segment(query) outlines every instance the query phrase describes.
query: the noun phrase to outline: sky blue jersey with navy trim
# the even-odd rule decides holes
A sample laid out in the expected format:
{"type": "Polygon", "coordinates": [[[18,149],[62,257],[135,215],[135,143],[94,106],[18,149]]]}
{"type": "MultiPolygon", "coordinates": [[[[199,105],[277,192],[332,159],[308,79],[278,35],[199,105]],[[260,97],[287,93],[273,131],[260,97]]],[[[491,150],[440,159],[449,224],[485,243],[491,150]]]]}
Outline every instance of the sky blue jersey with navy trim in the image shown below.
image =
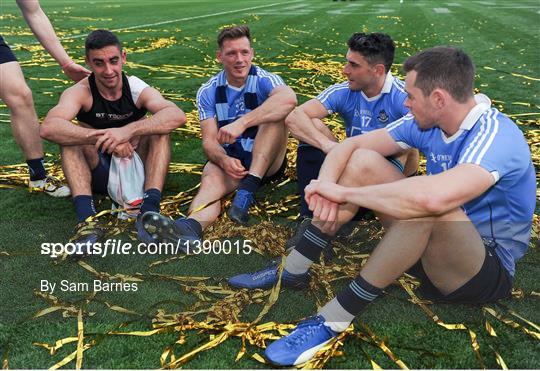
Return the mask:
{"type": "MultiPolygon", "coordinates": [[[[216,89],[219,84],[219,76],[226,73],[223,69],[221,72],[214,76],[198,90],[196,97],[199,119],[201,121],[211,118],[217,118],[216,109],[216,89]]],[[[285,85],[284,81],[277,75],[266,71],[256,65],[257,75],[257,82],[256,93],[259,106],[267,99],[271,91],[278,86],[285,85]]],[[[237,88],[233,86],[227,85],[226,93],[229,106],[228,118],[231,122],[239,118],[249,112],[244,101],[244,94],[247,86],[237,88]]],[[[252,140],[249,138],[243,138],[241,135],[236,141],[241,142],[245,150],[251,152],[252,146],[252,140]]]]}
{"type": "Polygon", "coordinates": [[[489,241],[493,240],[498,244],[496,251],[503,265],[512,276],[515,274],[515,262],[523,256],[530,241],[532,222],[536,201],[536,179],[530,151],[522,132],[513,121],[486,102],[477,104],[469,113],[456,133],[450,137],[446,137],[442,130],[437,127],[427,130],[420,130],[411,114],[387,126],[388,132],[402,148],[417,148],[427,157],[427,175],[440,173],[461,164],[477,164],[492,174],[495,184],[484,193],[461,207],[475,226],[482,238],[489,241]]]}
{"type": "Polygon", "coordinates": [[[404,102],[407,97],[404,87],[404,82],[388,73],[384,84],[380,94],[372,98],[368,98],[363,91],[354,91],[349,88],[349,83],[345,82],[333,85],[326,89],[316,97],[324,106],[330,114],[338,113],[345,122],[346,133],[347,137],[355,136],[367,132],[382,128],[394,121],[402,117],[408,113],[408,109],[404,106],[404,102]]]}

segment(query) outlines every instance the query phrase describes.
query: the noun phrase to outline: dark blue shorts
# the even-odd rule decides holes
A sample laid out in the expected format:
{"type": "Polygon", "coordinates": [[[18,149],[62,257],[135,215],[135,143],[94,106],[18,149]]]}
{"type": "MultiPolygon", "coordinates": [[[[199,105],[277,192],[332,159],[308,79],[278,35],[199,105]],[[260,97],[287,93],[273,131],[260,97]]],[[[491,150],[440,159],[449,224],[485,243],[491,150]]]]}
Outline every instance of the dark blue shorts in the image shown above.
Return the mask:
{"type": "Polygon", "coordinates": [[[91,182],[91,188],[94,193],[98,193],[104,195],[108,195],[108,188],[109,172],[111,160],[112,155],[106,153],[104,154],[98,151],[99,160],[97,165],[91,172],[92,179],[91,182]]]}
{"type": "MultiPolygon", "coordinates": [[[[252,153],[244,150],[240,143],[236,142],[224,148],[228,156],[239,159],[242,164],[246,170],[249,170],[252,160],[252,153]]],[[[279,179],[284,175],[286,169],[287,163],[287,159],[285,157],[279,169],[273,175],[263,177],[261,184],[262,185],[266,184],[279,179]]]]}
{"type": "Polygon", "coordinates": [[[18,61],[17,60],[14,54],[1,35],[0,36],[0,64],[16,61],[18,61]]]}
{"type": "Polygon", "coordinates": [[[501,299],[506,298],[510,296],[513,283],[513,279],[502,264],[495,250],[497,244],[489,243],[484,244],[486,250],[485,259],[480,271],[472,278],[462,286],[446,296],[438,290],[430,280],[423,268],[421,261],[419,261],[406,272],[420,279],[421,284],[418,290],[420,294],[421,298],[439,302],[463,303],[476,304],[491,302],[501,299]]]}

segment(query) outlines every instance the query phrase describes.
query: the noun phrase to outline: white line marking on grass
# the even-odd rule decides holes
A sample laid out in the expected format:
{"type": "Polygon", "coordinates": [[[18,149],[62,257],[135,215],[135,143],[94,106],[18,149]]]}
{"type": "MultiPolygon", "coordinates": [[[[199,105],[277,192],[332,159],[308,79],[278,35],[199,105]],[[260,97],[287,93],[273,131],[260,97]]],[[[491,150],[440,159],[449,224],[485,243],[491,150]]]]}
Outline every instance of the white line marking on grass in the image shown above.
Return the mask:
{"type": "MultiPolygon", "coordinates": [[[[271,7],[279,5],[289,5],[289,4],[301,1],[302,0],[294,0],[292,1],[282,2],[263,5],[233,10],[214,13],[196,16],[181,18],[170,20],[147,24],[132,26],[110,30],[113,32],[116,32],[135,29],[155,26],[160,25],[192,20],[206,18],[223,15],[235,13],[244,11],[253,10],[271,7]]],[[[83,38],[88,35],[75,35],[62,38],[61,40],[75,39],[79,38],[83,38]]]]}
{"type": "Polygon", "coordinates": [[[450,10],[447,8],[433,8],[433,10],[437,13],[450,13],[450,10]]]}

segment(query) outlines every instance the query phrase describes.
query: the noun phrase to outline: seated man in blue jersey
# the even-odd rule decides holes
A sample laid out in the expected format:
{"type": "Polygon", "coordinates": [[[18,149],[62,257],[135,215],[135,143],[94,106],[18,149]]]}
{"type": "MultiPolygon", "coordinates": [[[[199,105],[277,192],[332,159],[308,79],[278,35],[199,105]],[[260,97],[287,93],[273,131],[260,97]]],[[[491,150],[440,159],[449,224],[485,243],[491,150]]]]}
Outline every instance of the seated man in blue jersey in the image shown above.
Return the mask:
{"type": "MultiPolygon", "coordinates": [[[[96,214],[91,193],[108,194],[107,189],[111,156],[131,157],[136,150],[144,163],[145,173],[144,198],[141,207],[141,214],[147,211],[159,211],[161,195],[170,160],[170,132],[186,122],[185,115],[175,104],[167,100],[156,90],[135,76],[127,76],[121,71],[127,58],[117,37],[108,30],[95,30],[89,34],[85,42],[86,62],[92,71],[91,75],[63,92],[57,105],[50,110],[40,129],[41,137],[60,144],[63,169],[71,190],[76,213],[79,221],[74,242],[90,248],[104,234],[103,230],[88,224],[87,219],[96,214]],[[75,117],[80,125],[75,125],[70,122],[75,117]],[[153,115],[147,117],[148,110],[153,115]]],[[[139,217],[136,222],[138,237],[143,243],[153,241],[143,228],[139,217]]]]}
{"type": "MultiPolygon", "coordinates": [[[[348,40],[347,62],[342,71],[348,81],[333,85],[326,89],[315,98],[294,109],[285,122],[293,136],[300,141],[297,151],[297,164],[298,186],[301,199],[299,225],[294,236],[287,241],[286,248],[292,248],[300,242],[306,229],[310,224],[312,215],[304,198],[304,189],[312,179],[316,179],[326,155],[339,141],[323,122],[323,118],[336,113],[343,119],[347,138],[359,135],[381,128],[407,114],[408,110],[404,104],[406,97],[403,82],[391,74],[390,69],[394,60],[395,45],[389,35],[381,33],[355,33],[348,40]]],[[[408,177],[416,171],[418,163],[418,151],[410,150],[387,159],[408,177]]],[[[373,174],[372,181],[377,182],[377,175],[373,174]]],[[[327,235],[320,238],[327,239],[327,235]]]]}
{"type": "MultiPolygon", "coordinates": [[[[288,335],[270,344],[265,355],[273,364],[288,365],[302,363],[310,358],[325,344],[347,328],[356,316],[390,284],[407,271],[420,279],[419,292],[424,299],[454,303],[486,303],[510,296],[515,273],[515,265],[528,248],[535,206],[536,180],[530,151],[521,130],[506,116],[490,106],[489,98],[473,97],[475,69],[471,59],[462,51],[453,47],[442,46],[428,49],[407,59],[404,64],[407,99],[406,104],[411,114],[381,129],[346,140],[328,153],[318,178],[306,188],[306,199],[323,231],[331,232],[351,218],[359,207],[372,208],[390,227],[354,280],[313,317],[301,323],[288,335]],[[427,158],[427,175],[406,178],[385,159],[407,148],[418,148],[427,158]],[[359,174],[379,173],[380,184],[365,184],[359,174]]],[[[318,259],[321,248],[314,244],[287,259],[281,282],[289,286],[303,281],[312,262],[318,259]]]]}
{"type": "Polygon", "coordinates": [[[217,58],[223,66],[223,70],[212,78],[200,88],[197,94],[197,104],[201,126],[203,147],[208,159],[203,171],[200,189],[189,207],[189,218],[181,218],[173,222],[163,216],[148,212],[143,219],[144,224],[148,231],[162,241],[177,241],[186,236],[201,239],[203,230],[216,220],[221,211],[220,198],[236,190],[236,194],[227,213],[231,220],[244,225],[248,220],[248,210],[253,200],[253,195],[260,185],[282,175],[286,164],[285,156],[288,132],[284,124],[284,119],[296,105],[296,96],[292,89],[286,85],[280,77],[252,64],[254,53],[252,48],[249,28],[245,25],[223,28],[217,38],[218,45],[217,58]]]}

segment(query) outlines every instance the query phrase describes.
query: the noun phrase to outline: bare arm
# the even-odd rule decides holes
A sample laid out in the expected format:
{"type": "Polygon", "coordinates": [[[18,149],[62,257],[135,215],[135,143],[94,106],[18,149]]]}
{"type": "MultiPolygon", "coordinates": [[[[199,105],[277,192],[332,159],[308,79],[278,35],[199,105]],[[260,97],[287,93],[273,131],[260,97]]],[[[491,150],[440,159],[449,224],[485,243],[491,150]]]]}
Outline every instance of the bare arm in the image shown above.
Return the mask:
{"type": "Polygon", "coordinates": [[[228,156],[225,150],[218,141],[217,137],[218,135],[217,122],[215,118],[211,118],[201,121],[202,141],[204,151],[209,161],[219,166],[230,176],[235,179],[242,179],[247,173],[247,169],[245,169],[239,160],[228,156]]]}
{"type": "Polygon", "coordinates": [[[285,122],[294,137],[302,141],[322,150],[323,152],[327,153],[337,144],[337,140],[329,128],[323,123],[321,119],[327,116],[328,112],[322,103],[316,99],[312,99],[296,108],[288,115],[285,122]]]}
{"type": "Polygon", "coordinates": [[[293,110],[297,102],[295,93],[290,87],[282,85],[274,88],[267,99],[258,107],[226,126],[221,128],[218,133],[218,141],[221,143],[233,143],[246,129],[250,127],[268,123],[277,123],[283,121],[288,114],[293,110]]]}
{"type": "Polygon", "coordinates": [[[21,10],[24,18],[34,34],[41,44],[58,63],[62,68],[68,77],[77,82],[90,74],[89,70],[73,62],[61,45],[50,21],[41,8],[38,0],[16,0],[17,4],[21,10]]]}
{"type": "Polygon", "coordinates": [[[478,197],[490,188],[494,183],[494,178],[488,171],[477,165],[471,164],[461,164],[449,170],[436,175],[426,176],[418,176],[407,178],[394,182],[355,188],[351,187],[343,187],[327,181],[315,181],[306,188],[306,199],[316,194],[336,203],[350,203],[392,216],[400,220],[440,215],[457,208],[478,197]]]}
{"type": "Polygon", "coordinates": [[[379,129],[364,134],[348,138],[334,147],[327,155],[320,171],[318,179],[336,183],[343,171],[347,163],[355,150],[360,148],[373,150],[386,157],[399,153],[403,150],[388,133],[386,129],[379,129]]]}
{"type": "Polygon", "coordinates": [[[46,117],[40,126],[40,136],[43,138],[61,145],[70,145],[93,144],[97,141],[93,134],[98,130],[87,128],[73,124],[71,121],[83,106],[84,101],[89,98],[89,94],[88,87],[80,83],[65,90],[56,106],[49,111],[46,117]]]}

